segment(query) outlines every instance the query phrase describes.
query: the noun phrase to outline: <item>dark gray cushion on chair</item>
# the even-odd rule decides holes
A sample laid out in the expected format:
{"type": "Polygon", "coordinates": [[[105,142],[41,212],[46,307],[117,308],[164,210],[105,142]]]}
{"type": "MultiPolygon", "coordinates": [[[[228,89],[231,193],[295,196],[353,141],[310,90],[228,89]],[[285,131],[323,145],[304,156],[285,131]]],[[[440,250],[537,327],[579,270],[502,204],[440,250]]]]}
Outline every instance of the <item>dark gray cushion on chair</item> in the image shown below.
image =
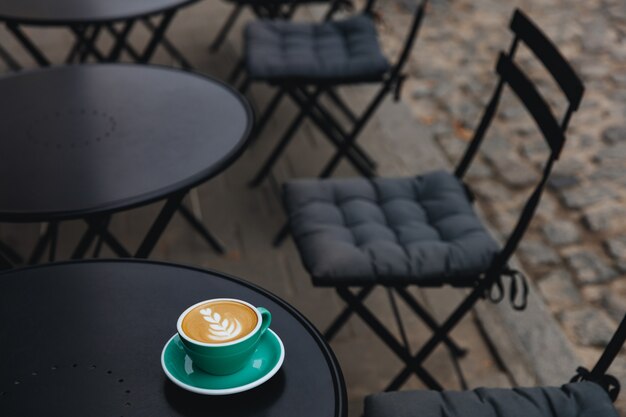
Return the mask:
{"type": "Polygon", "coordinates": [[[299,4],[322,3],[329,3],[329,0],[226,0],[230,2],[243,5],[252,5],[267,6],[272,5],[299,4]]]}
{"type": "Polygon", "coordinates": [[[368,396],[365,401],[365,417],[619,417],[607,393],[597,384],[590,382],[566,384],[559,388],[554,387],[504,389],[490,389],[482,388],[471,391],[454,392],[418,391],[396,392],[368,396]]]}
{"type": "Polygon", "coordinates": [[[380,49],[375,28],[371,19],[363,14],[344,20],[313,23],[261,20],[250,23],[245,30],[245,55],[247,71],[250,77],[256,80],[314,82],[324,81],[341,82],[360,82],[380,80],[389,68],[389,64],[380,49]]]}
{"type": "Polygon", "coordinates": [[[478,274],[485,271],[490,265],[499,247],[485,229],[473,210],[462,183],[454,176],[446,172],[439,171],[416,177],[402,178],[299,180],[288,182],[284,189],[284,198],[289,217],[291,231],[304,264],[317,285],[330,285],[406,284],[437,285],[447,283],[455,285],[471,285],[478,274]]]}

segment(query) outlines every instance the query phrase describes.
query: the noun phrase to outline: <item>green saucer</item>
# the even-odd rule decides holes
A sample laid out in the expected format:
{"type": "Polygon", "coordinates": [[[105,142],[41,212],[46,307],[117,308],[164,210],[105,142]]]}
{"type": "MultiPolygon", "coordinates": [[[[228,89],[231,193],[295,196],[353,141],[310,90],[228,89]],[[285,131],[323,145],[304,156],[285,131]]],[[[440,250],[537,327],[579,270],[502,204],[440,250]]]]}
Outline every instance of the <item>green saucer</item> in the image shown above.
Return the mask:
{"type": "Polygon", "coordinates": [[[209,374],[197,368],[186,354],[184,350],[178,334],[174,335],[166,344],[162,352],[161,361],[164,372],[171,381],[182,388],[195,393],[207,395],[223,395],[232,394],[249,390],[262,384],[271,378],[279,369],[283,363],[285,352],[283,344],[279,337],[269,328],[262,337],[255,351],[242,370],[230,375],[220,376],[209,374]]]}

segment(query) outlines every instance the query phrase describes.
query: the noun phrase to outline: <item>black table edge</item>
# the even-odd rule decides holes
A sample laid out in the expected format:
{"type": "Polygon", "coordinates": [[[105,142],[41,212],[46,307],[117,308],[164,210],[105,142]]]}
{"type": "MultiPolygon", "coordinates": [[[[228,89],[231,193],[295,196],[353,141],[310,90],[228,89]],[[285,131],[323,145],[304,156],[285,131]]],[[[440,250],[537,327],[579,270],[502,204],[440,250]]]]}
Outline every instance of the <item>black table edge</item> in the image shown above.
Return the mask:
{"type": "Polygon", "coordinates": [[[144,68],[175,72],[185,75],[198,77],[217,84],[232,92],[234,97],[238,99],[246,111],[248,122],[244,132],[237,145],[222,160],[203,171],[183,181],[144,195],[134,196],[124,200],[119,200],[114,203],[74,212],[69,211],[42,213],[0,212],[0,222],[21,223],[58,221],[78,219],[94,214],[103,215],[116,213],[151,204],[159,200],[163,200],[176,193],[190,190],[216,176],[237,160],[246,148],[254,125],[255,115],[252,107],[246,98],[234,87],[219,79],[199,72],[179,69],[164,65],[125,63],[92,63],[79,65],[62,65],[45,68],[34,68],[0,77],[0,82],[15,77],[23,76],[35,73],[96,66],[101,67],[110,66],[144,68]],[[130,199],[135,202],[127,203],[130,199]]]}
{"type": "Polygon", "coordinates": [[[121,16],[114,16],[98,19],[64,19],[60,20],[48,19],[41,19],[27,18],[16,16],[4,15],[0,14],[0,23],[8,23],[20,25],[37,26],[49,26],[53,27],[58,26],[89,25],[95,25],[111,23],[115,23],[142,18],[147,18],[153,16],[162,14],[173,10],[177,10],[183,8],[199,1],[200,0],[186,0],[178,4],[150,10],[144,12],[121,16]]]}
{"type": "Polygon", "coordinates": [[[90,259],[88,260],[81,260],[65,261],[21,267],[0,271],[0,280],[12,274],[35,269],[42,269],[64,265],[110,263],[124,263],[147,264],[178,268],[204,273],[214,274],[228,280],[233,281],[260,293],[269,298],[292,314],[304,327],[311,335],[326,358],[332,374],[335,394],[335,417],[347,417],[347,395],[345,381],[337,359],[334,353],[318,329],[301,313],[280,297],[265,289],[260,286],[243,279],[218,271],[206,268],[202,268],[194,266],[163,261],[132,259],[90,259]]]}

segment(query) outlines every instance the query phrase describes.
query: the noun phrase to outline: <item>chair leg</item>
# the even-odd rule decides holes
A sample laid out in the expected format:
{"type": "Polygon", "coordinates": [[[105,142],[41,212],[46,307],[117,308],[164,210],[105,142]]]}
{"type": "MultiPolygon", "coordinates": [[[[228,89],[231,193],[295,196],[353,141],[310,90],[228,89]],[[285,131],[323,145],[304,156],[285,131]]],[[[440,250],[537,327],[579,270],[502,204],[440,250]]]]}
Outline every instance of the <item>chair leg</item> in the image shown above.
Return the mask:
{"type": "MultiPolygon", "coordinates": [[[[319,175],[321,178],[325,178],[331,175],[334,171],[343,157],[350,157],[349,151],[352,149],[355,142],[360,133],[383,100],[389,92],[391,87],[391,85],[388,80],[381,88],[370,103],[366,109],[361,115],[357,123],[355,123],[350,133],[344,139],[343,143],[339,146],[337,151],[333,157],[328,163],[319,175]]],[[[360,167],[354,166],[358,169],[360,167]]]]}
{"type": "Polygon", "coordinates": [[[294,136],[297,130],[309,113],[314,101],[317,99],[322,90],[318,88],[309,99],[302,105],[301,110],[286,131],[283,136],[266,161],[249,184],[252,187],[257,187],[267,176],[278,159],[294,136]]]}
{"type": "MultiPolygon", "coordinates": [[[[439,326],[432,316],[422,307],[408,291],[406,288],[398,287],[400,288],[395,288],[396,291],[407,304],[422,320],[431,330],[436,331],[439,327],[439,326]]],[[[455,357],[463,357],[467,354],[468,350],[460,347],[446,335],[444,342],[455,357]]]]}
{"type": "MultiPolygon", "coordinates": [[[[324,337],[329,343],[339,331],[347,322],[354,312],[350,307],[346,307],[337,317],[331,324],[324,333],[324,337]]],[[[361,302],[371,293],[375,286],[363,287],[356,295],[356,298],[361,302]]]]}
{"type": "Polygon", "coordinates": [[[413,361],[411,355],[406,348],[402,346],[378,319],[363,305],[359,299],[346,288],[336,288],[339,295],[363,320],[378,336],[405,364],[409,374],[414,373],[431,389],[441,391],[443,388],[428,371],[425,370],[420,363],[413,361]]]}
{"type": "Polygon", "coordinates": [[[410,346],[409,342],[403,322],[392,289],[387,287],[386,290],[395,320],[402,339],[404,345],[406,350],[410,352],[410,346]]]}
{"type": "MultiPolygon", "coordinates": [[[[338,149],[346,148],[341,155],[347,157],[351,164],[365,177],[371,177],[375,174],[369,165],[360,158],[352,145],[355,140],[351,139],[351,144],[347,146],[345,144],[348,139],[345,135],[344,131],[338,127],[334,120],[319,111],[320,106],[316,106],[314,110],[309,112],[308,115],[314,123],[338,149]]],[[[307,94],[300,95],[296,92],[290,90],[289,94],[299,105],[303,106],[303,103],[310,99],[307,94]]]]}
{"type": "Polygon", "coordinates": [[[481,284],[474,288],[470,294],[465,299],[450,315],[416,354],[409,360],[408,364],[392,381],[385,390],[388,391],[396,391],[404,384],[411,374],[414,368],[422,364],[436,348],[439,344],[443,342],[450,332],[473,307],[476,303],[483,295],[486,289],[491,283],[484,279],[481,284]]]}
{"type": "Polygon", "coordinates": [[[242,5],[238,4],[231,12],[226,21],[219,31],[216,37],[209,47],[210,53],[216,53],[220,48],[237,19],[241,13],[243,9],[242,5]]]}

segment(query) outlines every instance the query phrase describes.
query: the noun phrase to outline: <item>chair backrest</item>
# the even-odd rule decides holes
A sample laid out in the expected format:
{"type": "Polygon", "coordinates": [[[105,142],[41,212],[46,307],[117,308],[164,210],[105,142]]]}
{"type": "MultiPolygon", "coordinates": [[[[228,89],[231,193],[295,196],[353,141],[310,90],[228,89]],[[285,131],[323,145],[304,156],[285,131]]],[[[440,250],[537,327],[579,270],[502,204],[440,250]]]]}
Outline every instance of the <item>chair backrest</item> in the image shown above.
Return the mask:
{"type": "Polygon", "coordinates": [[[399,75],[409,58],[414,44],[419,32],[428,4],[428,0],[422,0],[414,12],[412,22],[404,41],[404,45],[392,70],[392,77],[399,75]]]}
{"type": "Polygon", "coordinates": [[[525,107],[537,125],[550,150],[540,181],[526,202],[519,219],[504,247],[494,262],[493,269],[496,273],[502,270],[517,247],[533,216],[554,163],[558,158],[565,141],[565,135],[571,116],[579,107],[585,87],[570,65],[551,42],[531,20],[519,10],[516,9],[509,28],[516,34],[508,53],[501,53],[496,66],[496,72],[500,78],[492,97],[475,132],[474,136],[455,172],[457,177],[462,178],[468,169],[484,138],[485,134],[495,115],[505,85],[509,86],[525,107]],[[528,47],[552,76],[566,97],[568,104],[565,114],[559,122],[546,102],[533,83],[524,73],[513,60],[520,41],[528,47]]]}
{"type": "MultiPolygon", "coordinates": [[[[413,14],[411,25],[405,37],[402,49],[397,59],[392,68],[390,79],[396,79],[400,74],[409,57],[416,39],[424,17],[429,0],[421,0],[420,4],[418,4],[413,14]]],[[[368,0],[365,5],[362,12],[374,16],[374,7],[376,0],[368,0]]]]}

